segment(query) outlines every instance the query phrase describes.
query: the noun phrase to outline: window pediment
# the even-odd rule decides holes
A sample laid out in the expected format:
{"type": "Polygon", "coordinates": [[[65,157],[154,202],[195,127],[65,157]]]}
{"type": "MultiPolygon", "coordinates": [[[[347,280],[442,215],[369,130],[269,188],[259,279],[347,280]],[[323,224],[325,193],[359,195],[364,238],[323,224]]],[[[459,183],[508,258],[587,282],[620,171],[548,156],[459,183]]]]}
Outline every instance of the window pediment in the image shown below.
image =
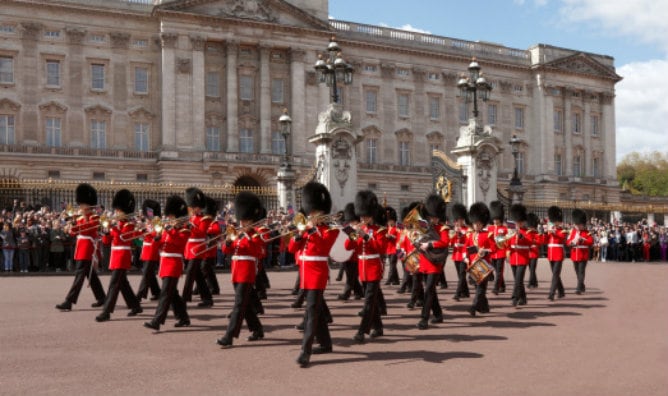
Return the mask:
{"type": "Polygon", "coordinates": [[[16,102],[13,101],[7,98],[2,98],[4,99],[0,99],[0,109],[8,109],[15,112],[19,111],[20,107],[21,107],[20,103],[16,102]]]}
{"type": "Polygon", "coordinates": [[[133,109],[128,113],[131,118],[141,118],[152,119],[156,116],[154,114],[145,108],[141,106],[134,109],[133,109]]]}
{"type": "Polygon", "coordinates": [[[85,108],[84,110],[87,114],[92,115],[99,115],[108,116],[112,114],[112,110],[110,108],[100,105],[93,105],[95,106],[90,106],[85,108]]]}

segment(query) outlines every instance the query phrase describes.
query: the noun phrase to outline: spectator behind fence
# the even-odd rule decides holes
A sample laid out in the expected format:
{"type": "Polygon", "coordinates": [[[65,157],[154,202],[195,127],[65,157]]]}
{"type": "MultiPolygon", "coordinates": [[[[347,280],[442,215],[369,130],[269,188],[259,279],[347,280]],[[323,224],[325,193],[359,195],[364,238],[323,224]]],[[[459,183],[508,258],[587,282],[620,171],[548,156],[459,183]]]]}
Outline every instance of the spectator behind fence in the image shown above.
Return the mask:
{"type": "Polygon", "coordinates": [[[4,262],[4,271],[7,272],[13,271],[13,265],[14,253],[16,249],[16,240],[13,229],[9,223],[5,223],[1,232],[0,230],[0,237],[2,240],[2,246],[4,262]]]}

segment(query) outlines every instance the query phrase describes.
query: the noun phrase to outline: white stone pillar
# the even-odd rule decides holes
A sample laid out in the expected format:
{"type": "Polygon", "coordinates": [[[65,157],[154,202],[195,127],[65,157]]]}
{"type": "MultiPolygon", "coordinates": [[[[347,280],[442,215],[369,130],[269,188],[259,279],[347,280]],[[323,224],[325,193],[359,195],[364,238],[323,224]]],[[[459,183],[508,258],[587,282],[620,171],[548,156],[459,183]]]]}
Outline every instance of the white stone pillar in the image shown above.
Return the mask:
{"type": "Polygon", "coordinates": [[[616,163],[615,159],[616,151],[616,145],[615,132],[616,130],[615,117],[614,94],[604,94],[600,96],[601,106],[601,110],[599,134],[600,134],[604,144],[603,157],[603,163],[601,165],[602,174],[605,179],[616,181],[616,163]]]}
{"type": "Polygon", "coordinates": [[[259,46],[260,60],[260,146],[260,153],[268,154],[271,153],[271,145],[272,141],[271,130],[271,89],[270,56],[270,47],[262,44],[259,46]]]}
{"type": "Polygon", "coordinates": [[[295,153],[300,153],[300,157],[305,153],[307,137],[311,134],[306,133],[305,109],[306,105],[305,78],[304,62],[305,52],[302,50],[292,49],[290,55],[291,59],[290,70],[290,76],[291,88],[290,92],[291,104],[289,110],[290,115],[292,119],[292,132],[289,137],[290,141],[288,146],[292,149],[290,154],[294,157],[295,153]]]}
{"type": "Polygon", "coordinates": [[[162,56],[162,72],[161,74],[162,82],[162,144],[163,150],[174,150],[176,147],[176,119],[175,102],[176,98],[175,63],[175,51],[178,40],[178,34],[165,32],[161,34],[162,56]]]}
{"type": "Polygon", "coordinates": [[[237,67],[238,43],[229,39],[226,46],[227,64],[226,63],[227,75],[227,152],[239,152],[238,111],[238,74],[237,67]]]}
{"type": "Polygon", "coordinates": [[[206,41],[205,37],[195,36],[190,36],[192,48],[192,108],[191,112],[192,122],[192,137],[193,145],[195,150],[205,150],[205,145],[204,139],[205,133],[205,81],[206,73],[205,66],[204,49],[206,41]]]}

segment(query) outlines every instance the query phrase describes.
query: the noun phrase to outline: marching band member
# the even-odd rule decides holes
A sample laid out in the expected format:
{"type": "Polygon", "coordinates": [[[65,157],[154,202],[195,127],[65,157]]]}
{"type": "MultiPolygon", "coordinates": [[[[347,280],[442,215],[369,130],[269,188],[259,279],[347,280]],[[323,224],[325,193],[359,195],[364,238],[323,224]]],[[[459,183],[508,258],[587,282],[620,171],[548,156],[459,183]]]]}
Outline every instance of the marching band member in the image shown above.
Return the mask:
{"type": "Polygon", "coordinates": [[[387,206],[385,209],[387,220],[387,231],[386,235],[387,243],[386,252],[388,267],[388,277],[385,285],[399,285],[400,283],[397,265],[397,242],[400,235],[400,231],[397,227],[397,214],[394,208],[387,206]]]}
{"type": "Polygon", "coordinates": [[[571,231],[566,243],[571,246],[571,256],[577,276],[577,281],[576,294],[580,295],[585,292],[585,273],[587,262],[589,258],[589,249],[593,243],[593,238],[586,228],[587,217],[585,212],[580,209],[574,209],[572,213],[574,227],[571,231]]]}
{"type": "MultiPolygon", "coordinates": [[[[495,244],[491,236],[492,234],[484,228],[489,222],[490,216],[490,212],[487,206],[481,202],[477,202],[470,207],[468,216],[472,227],[472,231],[467,233],[465,243],[469,267],[479,258],[490,264],[490,256],[495,244]]],[[[471,305],[468,311],[471,316],[475,316],[476,312],[483,313],[487,313],[490,311],[489,304],[486,293],[488,282],[494,275],[490,275],[482,280],[481,282],[476,284],[476,292],[471,305]]]]}
{"type": "MultiPolygon", "coordinates": [[[[217,258],[218,246],[216,242],[209,242],[204,252],[202,253],[203,257],[201,265],[201,269],[202,275],[212,295],[216,295],[220,294],[220,287],[216,276],[215,267],[215,263],[217,258]]],[[[220,235],[222,231],[220,223],[216,219],[218,211],[218,202],[210,197],[206,196],[205,199],[204,217],[211,220],[207,229],[206,234],[209,239],[220,235]]]]}
{"type": "Polygon", "coordinates": [[[116,302],[120,290],[127,305],[130,309],[128,316],[134,316],[143,311],[137,298],[127,278],[127,271],[131,268],[132,260],[131,246],[134,239],[141,235],[141,231],[135,229],[135,223],[128,218],[134,213],[136,205],[134,195],[128,189],[121,189],[115,195],[112,202],[112,207],[115,211],[116,223],[110,226],[109,232],[112,242],[109,268],[111,272],[107,295],[102,312],[94,319],[98,322],[108,321],[115,309],[116,302]]]}
{"type": "Polygon", "coordinates": [[[379,205],[376,195],[368,190],[357,192],[355,200],[355,213],[360,216],[360,226],[356,234],[350,229],[349,238],[345,242],[346,250],[355,250],[358,260],[358,267],[359,277],[364,289],[364,304],[361,322],[357,332],[353,338],[358,343],[364,343],[364,334],[370,334],[372,339],[383,335],[383,329],[379,297],[380,291],[380,284],[383,274],[383,267],[381,256],[386,244],[385,232],[380,232],[378,225],[373,224],[378,212],[384,212],[383,208],[379,205]]]}
{"type": "Polygon", "coordinates": [[[564,246],[567,236],[565,230],[562,229],[563,215],[562,210],[556,206],[552,206],[548,208],[548,221],[549,219],[547,238],[547,257],[551,267],[552,275],[551,285],[548,295],[549,300],[554,301],[556,291],[559,298],[563,298],[565,294],[564,288],[560,277],[564,255],[564,246]]]}
{"type": "Polygon", "coordinates": [[[455,203],[452,208],[454,227],[454,235],[450,240],[450,244],[453,250],[452,256],[456,269],[458,277],[458,282],[455,294],[454,299],[458,301],[462,298],[468,298],[470,294],[466,278],[466,265],[465,261],[466,255],[466,241],[468,229],[466,225],[468,221],[466,207],[460,203],[455,203]]]}
{"type": "Polygon", "coordinates": [[[141,299],[147,298],[149,289],[152,295],[151,300],[157,300],[160,293],[160,286],[157,279],[156,272],[159,260],[159,254],[158,243],[153,243],[158,233],[152,226],[150,222],[153,219],[161,219],[161,210],[159,202],[147,198],[142,205],[142,214],[147,220],[147,229],[144,234],[140,259],[143,263],[142,276],[137,293],[137,299],[141,301],[141,299]]]}
{"type": "Polygon", "coordinates": [[[207,308],[213,306],[213,301],[211,293],[202,275],[201,266],[203,256],[201,252],[197,251],[199,245],[206,241],[206,232],[213,219],[204,216],[202,212],[206,206],[206,198],[203,192],[199,189],[195,187],[191,187],[185,190],[186,196],[186,202],[189,209],[191,228],[191,236],[185,248],[184,256],[187,261],[183,291],[183,300],[189,303],[192,299],[193,285],[196,281],[199,293],[202,301],[197,306],[207,308]]]}
{"type": "Polygon", "coordinates": [[[509,245],[509,261],[514,277],[514,287],[511,299],[514,306],[527,304],[527,298],[524,283],[524,279],[526,268],[529,263],[529,254],[530,248],[533,243],[533,237],[527,233],[525,226],[527,219],[527,214],[526,207],[521,204],[515,204],[510,207],[510,219],[516,223],[515,235],[510,238],[507,242],[509,245]]]}
{"type": "MultiPolygon", "coordinates": [[[[504,276],[504,272],[507,249],[493,245],[491,256],[491,261],[496,273],[494,286],[492,291],[496,296],[500,292],[505,292],[506,288],[504,276]]],[[[508,228],[504,225],[505,209],[503,204],[497,200],[490,203],[489,210],[493,224],[487,227],[487,228],[491,234],[490,236],[494,241],[498,237],[505,237],[508,233],[508,228]]]]}
{"type": "Polygon", "coordinates": [[[181,197],[174,195],[167,199],[164,212],[169,224],[165,226],[162,232],[155,237],[160,249],[160,263],[158,276],[163,280],[159,300],[154,317],[151,321],[143,323],[145,327],[158,331],[165,321],[170,305],[177,321],[173,327],[184,327],[190,325],[190,319],[187,310],[186,304],[180,296],[177,287],[179,279],[183,272],[184,266],[183,254],[188,240],[191,234],[187,220],[188,213],[187,204],[181,197]]]}
{"type": "Polygon", "coordinates": [[[421,319],[417,325],[420,330],[427,329],[431,312],[433,312],[432,324],[443,322],[443,313],[438,298],[436,290],[436,285],[443,270],[444,265],[447,258],[449,241],[449,227],[440,224],[446,222],[446,204],[442,197],[436,194],[432,194],[426,198],[425,203],[422,209],[422,217],[428,219],[431,237],[430,241],[421,242],[418,247],[419,251],[419,262],[420,266],[419,270],[425,278],[425,283],[424,287],[425,293],[424,303],[422,308],[421,319]]]}
{"type": "MultiPolygon", "coordinates": [[[[415,301],[413,301],[414,280],[419,273],[415,274],[411,273],[405,266],[405,259],[415,248],[410,239],[410,233],[413,231],[403,223],[406,217],[414,208],[420,204],[420,203],[416,201],[411,203],[403,209],[401,215],[402,223],[400,224],[401,234],[397,242],[397,257],[403,262],[404,274],[400,287],[397,293],[402,294],[407,290],[411,291],[413,306],[415,306],[415,301]]],[[[422,289],[419,300],[422,302],[424,297],[422,289]]],[[[408,306],[409,309],[414,307],[408,306]]]]}
{"type": "MultiPolygon", "coordinates": [[[[354,250],[348,260],[340,265],[344,268],[346,276],[346,283],[343,292],[337,296],[339,300],[348,300],[351,294],[354,293],[356,299],[361,299],[364,293],[359,280],[358,259],[357,254],[354,250]]],[[[354,203],[350,202],[345,207],[343,211],[343,223],[354,228],[358,226],[360,219],[355,212],[354,203]]]]}
{"type": "Polygon", "coordinates": [[[530,247],[529,254],[529,278],[527,286],[529,288],[537,288],[538,284],[536,270],[538,260],[540,253],[540,245],[543,244],[542,240],[543,236],[538,231],[539,217],[534,213],[529,213],[527,217],[527,233],[533,241],[530,247]]]}
{"type": "Polygon", "coordinates": [[[263,247],[256,237],[256,231],[251,225],[261,216],[262,206],[260,199],[252,192],[244,191],[237,194],[234,203],[235,213],[241,229],[237,235],[228,235],[223,247],[224,254],[232,256],[231,266],[231,278],[235,291],[235,299],[228,327],[224,336],[216,341],[223,348],[230,348],[233,343],[233,338],[238,338],[244,318],[252,334],[248,337],[248,341],[254,341],[264,338],[263,326],[257,316],[256,307],[253,306],[252,295],[263,247]]]}
{"type": "Polygon", "coordinates": [[[256,277],[255,288],[254,286],[256,296],[261,300],[267,300],[267,294],[266,290],[271,287],[269,281],[265,268],[265,263],[269,254],[269,249],[271,249],[271,245],[263,239],[262,235],[266,235],[268,238],[272,237],[273,233],[266,224],[267,214],[266,208],[262,207],[260,213],[255,220],[256,224],[262,220],[266,223],[258,224],[255,229],[256,232],[254,237],[261,250],[261,256],[258,263],[258,272],[256,277]]]}
{"type": "Polygon", "coordinates": [[[303,188],[302,195],[304,211],[309,215],[309,222],[307,230],[294,236],[291,240],[289,246],[290,252],[302,251],[300,256],[301,288],[305,290],[306,300],[305,327],[302,345],[302,350],[296,362],[302,367],[309,366],[311,354],[327,353],[332,351],[332,343],[326,318],[324,316],[324,295],[329,273],[328,261],[330,251],[338,235],[338,231],[323,223],[323,216],[330,212],[332,204],[331,197],[326,187],[318,182],[309,182],[303,188]],[[316,336],[320,344],[319,348],[312,348],[313,341],[316,336]]]}
{"type": "Polygon", "coordinates": [[[75,191],[76,201],[80,208],[81,215],[76,219],[75,225],[65,231],[76,237],[76,242],[74,256],[76,267],[74,281],[63,303],[56,305],[57,309],[68,311],[72,309],[72,304],[76,304],[85,279],[89,277],[89,284],[96,300],[92,307],[101,307],[105,300],[105,293],[95,268],[99,253],[97,248],[98,230],[100,223],[100,218],[93,212],[93,207],[97,205],[97,191],[89,184],[83,183],[78,185],[75,191]]]}

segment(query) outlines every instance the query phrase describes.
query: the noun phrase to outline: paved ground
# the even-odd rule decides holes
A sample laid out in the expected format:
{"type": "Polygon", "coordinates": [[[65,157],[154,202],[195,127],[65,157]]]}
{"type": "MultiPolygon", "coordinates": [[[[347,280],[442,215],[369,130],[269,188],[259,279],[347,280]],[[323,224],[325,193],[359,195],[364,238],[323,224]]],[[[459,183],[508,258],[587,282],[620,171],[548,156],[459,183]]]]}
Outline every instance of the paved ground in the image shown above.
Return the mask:
{"type": "MultiPolygon", "coordinates": [[[[72,276],[0,277],[0,394],[149,394],[176,394],[277,395],[293,394],[348,395],[444,394],[495,395],[668,395],[668,320],[665,304],[668,300],[668,264],[590,263],[587,275],[587,293],[581,297],[572,293],[575,279],[570,261],[563,270],[567,298],[552,303],[547,300],[548,262],[541,260],[539,271],[540,288],[529,292],[529,304],[519,309],[511,308],[508,294],[491,298],[492,313],[471,319],[465,310],[471,301],[452,301],[455,273],[450,261],[446,270],[451,289],[439,291],[440,300],[446,308],[446,322],[421,332],[416,327],[418,312],[405,309],[406,296],[395,293],[397,287],[384,287],[390,315],[384,318],[386,336],[357,346],[351,339],[359,322],[360,301],[341,302],[334,300],[343,285],[335,281],[326,294],[336,322],[331,326],[335,353],[313,357],[311,367],[301,370],[296,363],[302,335],[294,329],[304,311],[289,308],[295,272],[271,272],[272,287],[266,306],[267,314],[261,317],[267,338],[255,343],[246,342],[246,328],[231,350],[222,350],[214,344],[227,325],[225,317],[231,306],[229,274],[218,274],[224,290],[212,309],[191,308],[192,327],[175,329],[171,315],[160,334],[141,327],[154,311],[155,302],[144,303],[145,314],[129,319],[122,302],[110,322],[97,323],[93,320],[99,310],[90,308],[94,296],[85,288],[78,304],[72,312],[60,312],[53,307],[62,300],[72,281],[72,276]]],[[[135,288],[140,278],[133,274],[131,282],[135,288]]],[[[106,287],[109,275],[101,277],[106,287]]]]}

